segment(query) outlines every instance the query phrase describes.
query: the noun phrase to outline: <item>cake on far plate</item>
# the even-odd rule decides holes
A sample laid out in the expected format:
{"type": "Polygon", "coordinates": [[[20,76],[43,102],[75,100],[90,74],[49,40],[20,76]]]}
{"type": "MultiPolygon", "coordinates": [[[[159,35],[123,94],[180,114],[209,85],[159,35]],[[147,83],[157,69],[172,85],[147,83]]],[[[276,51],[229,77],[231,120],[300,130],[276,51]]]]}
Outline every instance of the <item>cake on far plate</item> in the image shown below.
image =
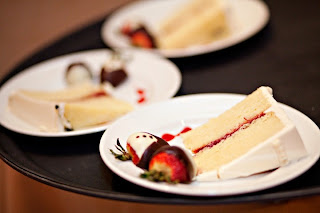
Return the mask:
{"type": "Polygon", "coordinates": [[[185,48],[192,45],[205,44],[223,38],[229,34],[229,30],[226,13],[226,2],[221,0],[192,0],[178,8],[175,9],[173,13],[168,15],[159,25],[159,28],[156,37],[156,42],[159,49],[166,49],[185,48]]]}
{"type": "Polygon", "coordinates": [[[243,100],[217,117],[211,119],[202,125],[192,130],[181,135],[185,146],[194,153],[194,158],[198,171],[198,179],[202,180],[223,179],[228,179],[247,176],[272,170],[278,168],[287,164],[291,161],[297,160],[307,155],[304,144],[295,126],[273,97],[271,87],[262,86],[248,96],[243,100]]]}
{"type": "Polygon", "coordinates": [[[53,91],[45,91],[25,90],[21,89],[13,92],[10,96],[8,102],[9,110],[19,118],[45,132],[55,132],[67,130],[76,130],[110,122],[122,115],[126,114],[133,109],[132,105],[122,100],[119,100],[107,94],[101,85],[95,85],[87,82],[68,87],[64,89],[53,91]]]}

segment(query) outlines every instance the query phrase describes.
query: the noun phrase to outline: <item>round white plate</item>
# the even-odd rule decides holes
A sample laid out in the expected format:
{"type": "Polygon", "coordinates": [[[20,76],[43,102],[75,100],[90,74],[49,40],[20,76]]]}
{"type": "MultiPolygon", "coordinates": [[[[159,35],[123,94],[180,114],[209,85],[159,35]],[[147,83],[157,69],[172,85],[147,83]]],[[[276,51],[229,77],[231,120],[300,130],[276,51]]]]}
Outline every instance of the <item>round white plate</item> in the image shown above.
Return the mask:
{"type": "MultiPolygon", "coordinates": [[[[197,45],[182,49],[162,50],[153,50],[158,53],[159,53],[168,58],[174,58],[190,56],[211,52],[226,48],[241,42],[247,39],[257,33],[265,26],[269,19],[270,14],[267,6],[262,0],[227,0],[229,6],[226,12],[229,26],[231,32],[229,36],[221,40],[204,45],[197,45]]],[[[109,17],[102,26],[101,33],[103,41],[112,48],[133,48],[127,38],[119,33],[119,29],[126,21],[134,19],[141,20],[151,31],[155,33],[158,31],[157,27],[161,21],[169,14],[173,13],[173,10],[186,2],[186,0],[147,0],[143,1],[138,1],[127,5],[121,8],[109,17]]]]}
{"type": "MultiPolygon", "coordinates": [[[[56,132],[43,132],[23,121],[10,112],[8,108],[8,98],[13,91],[17,89],[54,90],[65,88],[66,84],[64,77],[67,66],[71,63],[76,62],[84,62],[90,67],[95,76],[99,76],[100,71],[102,66],[112,54],[111,50],[101,49],[70,54],[45,61],[31,67],[19,73],[5,83],[0,89],[0,124],[9,129],[17,132],[29,135],[55,137],[78,135],[92,133],[105,130],[108,124],[80,130],[56,132]]],[[[126,100],[131,103],[137,108],[143,105],[165,100],[174,96],[180,87],[181,83],[181,74],[178,68],[171,62],[164,58],[146,51],[138,50],[128,50],[120,52],[129,60],[125,63],[128,74],[128,78],[124,83],[120,85],[113,91],[112,95],[120,99],[126,100]],[[137,101],[140,97],[137,91],[139,89],[143,89],[146,97],[144,104],[138,104],[137,101]]]]}
{"type": "MultiPolygon", "coordinates": [[[[141,108],[134,112],[130,113],[116,121],[111,127],[106,130],[101,139],[100,144],[100,153],[103,160],[108,167],[115,173],[128,181],[147,188],[164,192],[177,194],[197,196],[216,196],[240,194],[252,192],[273,187],[293,179],[306,171],[318,160],[320,152],[320,132],[318,127],[306,116],[300,112],[288,106],[281,104],[288,115],[296,125],[299,132],[304,142],[309,155],[301,160],[293,162],[272,172],[256,175],[249,177],[230,180],[211,181],[195,181],[190,184],[170,184],[151,182],[138,176],[144,171],[137,167],[130,161],[122,161],[118,160],[110,153],[109,149],[116,151],[115,146],[118,137],[123,147],[126,147],[126,141],[129,135],[135,132],[145,131],[160,136],[165,133],[178,133],[186,126],[193,128],[202,124],[209,119],[218,115],[238,102],[242,100],[245,96],[232,94],[200,94],[183,96],[159,103],[154,104],[141,108]]],[[[169,144],[181,144],[181,138],[177,137],[169,144]]]]}

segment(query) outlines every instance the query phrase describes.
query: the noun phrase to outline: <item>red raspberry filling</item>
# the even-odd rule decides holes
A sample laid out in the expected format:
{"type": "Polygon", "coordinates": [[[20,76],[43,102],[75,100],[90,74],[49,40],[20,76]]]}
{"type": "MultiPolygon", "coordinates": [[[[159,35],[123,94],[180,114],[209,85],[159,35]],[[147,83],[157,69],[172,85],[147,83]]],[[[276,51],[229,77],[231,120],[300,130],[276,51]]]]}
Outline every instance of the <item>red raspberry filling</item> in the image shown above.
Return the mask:
{"type": "Polygon", "coordinates": [[[250,119],[243,118],[246,121],[241,124],[236,128],[228,133],[222,137],[211,142],[204,146],[197,149],[193,150],[193,153],[197,153],[204,149],[205,148],[210,148],[231,136],[236,132],[242,128],[246,128],[244,127],[246,124],[250,124],[257,119],[258,119],[265,115],[265,113],[263,112],[250,119]]]}

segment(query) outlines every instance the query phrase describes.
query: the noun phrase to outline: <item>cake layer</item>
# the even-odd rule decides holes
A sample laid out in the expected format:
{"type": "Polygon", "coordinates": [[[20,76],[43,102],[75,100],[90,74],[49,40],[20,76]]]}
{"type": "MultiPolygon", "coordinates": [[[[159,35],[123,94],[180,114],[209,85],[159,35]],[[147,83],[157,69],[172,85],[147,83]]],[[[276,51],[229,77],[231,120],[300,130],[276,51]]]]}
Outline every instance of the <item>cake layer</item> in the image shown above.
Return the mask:
{"type": "Polygon", "coordinates": [[[24,89],[17,91],[20,93],[31,98],[40,100],[49,101],[61,102],[66,101],[72,101],[81,99],[96,95],[96,96],[103,95],[107,95],[105,91],[100,86],[94,85],[90,83],[84,83],[82,84],[78,84],[74,86],[71,86],[65,89],[56,90],[52,91],[28,90],[22,90],[24,89]]]}
{"type": "Polygon", "coordinates": [[[133,109],[132,105],[126,102],[110,97],[105,96],[101,97],[91,98],[80,101],[71,102],[64,105],[64,114],[65,118],[69,121],[73,129],[80,129],[86,127],[100,124],[105,123],[112,121],[118,117],[127,113],[133,109]]]}
{"type": "Polygon", "coordinates": [[[188,132],[181,135],[182,138],[186,147],[194,152],[194,153],[200,150],[210,143],[220,139],[223,139],[226,135],[231,134],[242,126],[261,114],[273,105],[278,103],[272,98],[272,89],[269,87],[261,87],[249,95],[245,99],[234,106],[217,117],[211,119],[206,123],[188,132]]]}
{"type": "Polygon", "coordinates": [[[270,137],[281,131],[285,126],[277,116],[276,117],[274,112],[270,112],[255,120],[250,124],[243,127],[237,131],[229,137],[213,147],[209,147],[205,148],[199,152],[194,156],[194,159],[198,168],[198,172],[201,173],[206,172],[220,168],[221,166],[229,163],[233,160],[243,155],[251,149],[260,143],[266,140],[270,137]]]}
{"type": "Polygon", "coordinates": [[[254,147],[247,152],[243,155],[227,164],[223,165],[215,170],[198,175],[197,180],[202,181],[224,180],[229,179],[241,177],[246,177],[254,174],[258,174],[264,172],[271,171],[282,166],[284,166],[292,162],[304,157],[308,154],[305,148],[301,138],[295,126],[291,126],[285,128],[279,133],[269,138],[265,141],[254,147]]]}
{"type": "Polygon", "coordinates": [[[218,177],[220,179],[229,179],[237,177],[245,177],[250,175],[268,171],[284,166],[292,162],[300,159],[308,155],[303,142],[295,126],[290,126],[285,128],[277,134],[271,137],[262,143],[257,146],[253,148],[244,155],[235,160],[230,163],[220,167],[217,171],[218,177]]]}
{"type": "Polygon", "coordinates": [[[159,32],[157,38],[157,44],[160,48],[165,49],[182,48],[187,47],[191,45],[208,43],[221,38],[228,34],[228,30],[226,17],[224,7],[220,0],[194,0],[185,5],[184,5],[172,15],[167,17],[162,23],[159,28],[159,32]]]}

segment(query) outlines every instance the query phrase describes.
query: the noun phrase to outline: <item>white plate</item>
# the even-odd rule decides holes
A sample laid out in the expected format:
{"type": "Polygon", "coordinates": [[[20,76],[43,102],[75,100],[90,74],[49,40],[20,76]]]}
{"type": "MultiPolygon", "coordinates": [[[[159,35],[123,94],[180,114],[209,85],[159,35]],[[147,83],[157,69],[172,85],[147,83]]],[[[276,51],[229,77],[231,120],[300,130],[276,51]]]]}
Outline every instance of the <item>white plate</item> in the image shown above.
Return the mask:
{"type": "MultiPolygon", "coordinates": [[[[306,116],[300,112],[286,105],[281,105],[295,124],[304,142],[309,155],[301,160],[293,162],[272,172],[266,173],[245,178],[241,178],[229,180],[205,182],[195,181],[190,184],[176,184],[156,183],[140,178],[142,170],[134,165],[131,161],[121,161],[114,158],[109,149],[115,149],[116,140],[119,139],[124,148],[126,145],[126,140],[131,133],[145,131],[160,136],[165,133],[178,133],[186,126],[193,128],[216,116],[243,99],[246,96],[231,94],[200,94],[198,95],[191,95],[174,98],[170,100],[154,104],[141,108],[134,112],[130,113],[116,121],[111,127],[106,130],[101,139],[100,144],[100,153],[103,160],[108,167],[115,173],[121,177],[131,182],[144,187],[164,192],[177,194],[197,196],[216,196],[240,194],[252,192],[273,187],[286,182],[300,175],[306,171],[318,160],[320,152],[320,132],[318,127],[306,116]]],[[[181,138],[177,137],[169,144],[177,144],[181,143],[181,138]]]]}
{"type": "MultiPolygon", "coordinates": [[[[9,129],[20,133],[37,136],[57,137],[78,135],[92,133],[105,130],[108,124],[80,130],[61,132],[43,132],[21,120],[11,113],[7,106],[9,96],[14,90],[19,89],[53,90],[65,88],[66,84],[64,76],[66,68],[70,63],[80,61],[86,63],[91,69],[94,75],[98,76],[102,66],[111,55],[112,51],[104,49],[99,50],[86,51],[62,56],[42,62],[27,69],[16,75],[5,83],[0,89],[0,124],[9,129]]],[[[128,79],[114,90],[113,95],[118,98],[125,100],[135,105],[136,108],[148,104],[168,99],[175,95],[181,84],[181,74],[178,68],[171,62],[164,58],[146,51],[138,50],[122,51],[122,54],[129,58],[126,67],[128,74],[128,79]],[[145,91],[146,101],[142,104],[136,104],[139,97],[136,89],[142,89],[145,91]]]]}
{"type": "MultiPolygon", "coordinates": [[[[204,45],[199,45],[181,49],[163,50],[155,50],[155,52],[159,53],[166,57],[173,58],[183,57],[196,55],[215,51],[229,47],[245,40],[257,33],[265,26],[269,19],[270,14],[267,6],[262,0],[225,0],[229,2],[229,6],[227,12],[226,12],[231,33],[229,36],[221,40],[204,45]]],[[[124,36],[120,35],[119,30],[122,25],[128,20],[135,19],[143,21],[152,32],[157,32],[157,27],[162,20],[178,6],[186,2],[186,0],[149,0],[145,1],[140,1],[129,4],[121,8],[109,17],[102,26],[101,33],[103,41],[112,48],[133,48],[130,44],[129,40],[124,36]]]]}

